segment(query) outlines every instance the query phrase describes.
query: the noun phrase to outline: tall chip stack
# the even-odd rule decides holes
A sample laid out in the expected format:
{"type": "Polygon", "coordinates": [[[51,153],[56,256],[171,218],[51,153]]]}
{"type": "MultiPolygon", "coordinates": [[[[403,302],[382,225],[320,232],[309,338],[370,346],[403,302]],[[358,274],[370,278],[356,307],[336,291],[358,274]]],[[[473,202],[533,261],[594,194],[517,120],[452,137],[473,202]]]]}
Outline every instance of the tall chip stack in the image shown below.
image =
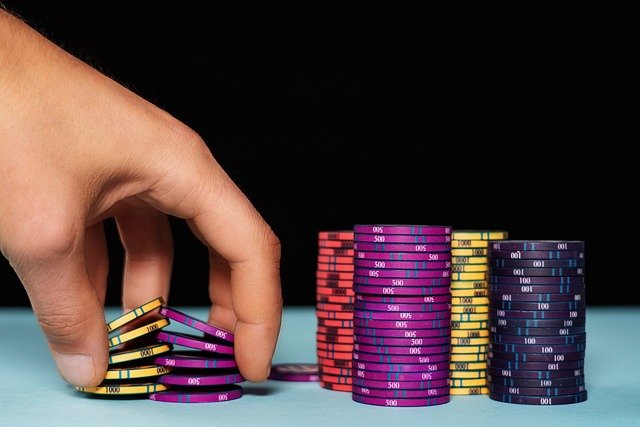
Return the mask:
{"type": "Polygon", "coordinates": [[[490,240],[505,240],[508,236],[506,231],[484,230],[453,230],[452,235],[452,280],[451,285],[452,303],[451,374],[451,395],[467,395],[488,394],[486,379],[486,363],[488,344],[488,284],[487,280],[488,260],[487,253],[490,240]]]}
{"type": "Polygon", "coordinates": [[[353,289],[353,273],[354,269],[353,260],[353,231],[328,231],[320,232],[318,242],[319,248],[316,278],[317,310],[317,349],[318,365],[321,387],[329,390],[350,392],[352,387],[353,313],[354,294],[353,289]]]}
{"type": "Polygon", "coordinates": [[[352,400],[369,405],[397,407],[438,405],[449,402],[450,320],[451,230],[448,226],[355,225],[354,289],[356,297],[354,316],[353,387],[352,400]]]}
{"type": "Polygon", "coordinates": [[[584,361],[586,345],[586,312],[584,266],[584,241],[503,241],[491,243],[489,276],[490,294],[490,334],[488,368],[489,397],[494,400],[510,403],[536,405],[555,405],[577,403],[587,400],[587,392],[585,388],[584,361]]]}

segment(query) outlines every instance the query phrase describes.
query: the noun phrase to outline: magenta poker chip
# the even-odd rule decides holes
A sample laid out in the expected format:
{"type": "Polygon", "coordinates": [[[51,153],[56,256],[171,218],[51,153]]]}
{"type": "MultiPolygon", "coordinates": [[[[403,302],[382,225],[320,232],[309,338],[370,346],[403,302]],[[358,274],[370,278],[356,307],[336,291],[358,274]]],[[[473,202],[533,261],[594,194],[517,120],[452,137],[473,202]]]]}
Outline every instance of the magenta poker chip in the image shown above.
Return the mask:
{"type": "Polygon", "coordinates": [[[451,269],[451,261],[393,261],[375,260],[355,258],[353,262],[356,268],[381,269],[410,270],[434,270],[451,269]]]}
{"type": "Polygon", "coordinates": [[[160,314],[168,318],[210,335],[230,343],[234,341],[234,335],[230,332],[216,327],[179,311],[168,307],[164,306],[160,308],[160,314]]]}
{"type": "Polygon", "coordinates": [[[409,261],[433,262],[440,261],[451,261],[451,253],[449,252],[426,253],[414,252],[382,252],[360,251],[355,251],[354,260],[365,260],[363,259],[371,260],[394,261],[400,261],[404,262],[409,261]]]}
{"type": "Polygon", "coordinates": [[[190,390],[186,391],[172,390],[154,393],[149,396],[149,399],[159,402],[176,403],[216,403],[225,402],[238,399],[243,396],[243,388],[237,385],[228,385],[202,390],[190,390]]]}
{"type": "MultiPolygon", "coordinates": [[[[385,277],[377,277],[355,276],[351,278],[354,284],[381,286],[404,287],[443,287],[448,289],[451,283],[451,279],[448,277],[426,278],[385,277]]],[[[436,272],[440,270],[432,270],[436,272]]],[[[431,270],[423,270],[426,271],[433,271],[431,270]]]]}
{"type": "Polygon", "coordinates": [[[351,375],[355,378],[359,378],[367,380],[388,381],[428,381],[432,379],[432,373],[439,371],[448,371],[450,366],[448,360],[447,362],[443,362],[423,365],[426,371],[427,372],[391,372],[371,371],[354,369],[351,375]]]}
{"type": "Polygon", "coordinates": [[[445,395],[449,395],[449,386],[432,387],[432,384],[437,384],[443,382],[448,382],[448,379],[432,381],[386,381],[366,380],[357,378],[353,380],[353,385],[356,386],[370,389],[389,390],[393,390],[397,391],[402,390],[433,390],[431,396],[445,395]]]}
{"type": "Polygon", "coordinates": [[[234,355],[234,347],[210,342],[204,338],[182,333],[161,331],[156,334],[156,338],[160,341],[194,349],[207,351],[208,352],[231,355],[234,355]]]}
{"type": "Polygon", "coordinates": [[[450,345],[448,344],[430,346],[420,347],[403,347],[377,346],[367,345],[355,343],[353,346],[355,351],[366,353],[388,355],[422,355],[446,353],[446,352],[450,351],[450,345]]]}
{"type": "Polygon", "coordinates": [[[354,394],[358,394],[362,396],[397,399],[418,398],[425,398],[432,397],[435,395],[442,394],[444,390],[438,390],[443,388],[449,391],[449,380],[439,380],[437,381],[431,381],[432,387],[424,390],[419,389],[407,390],[394,390],[384,389],[368,388],[354,385],[352,390],[354,394]]]}
{"type": "Polygon", "coordinates": [[[413,407],[432,406],[444,404],[450,401],[450,396],[448,395],[436,397],[405,399],[397,398],[399,399],[379,398],[368,396],[361,396],[363,395],[353,393],[352,398],[355,402],[378,406],[395,407],[413,407]]]}
{"type": "Polygon", "coordinates": [[[372,311],[357,309],[354,312],[354,318],[381,320],[405,320],[409,321],[424,320],[451,320],[451,313],[449,310],[435,311],[409,312],[394,312],[372,311]]]}
{"type": "Polygon", "coordinates": [[[451,274],[451,270],[447,268],[445,269],[419,270],[408,270],[386,269],[379,269],[361,268],[355,267],[354,272],[355,276],[370,278],[416,278],[420,279],[427,278],[448,278],[451,274]]]}
{"type": "Polygon", "coordinates": [[[399,234],[402,235],[447,235],[451,234],[451,226],[429,225],[405,225],[383,224],[376,224],[370,225],[368,224],[354,225],[354,232],[357,233],[391,235],[399,234]]]}
{"type": "Polygon", "coordinates": [[[447,303],[437,304],[426,303],[418,304],[390,303],[369,303],[361,300],[357,300],[354,305],[355,309],[360,310],[388,312],[419,312],[442,311],[450,310],[451,305],[447,303]]]}
{"type": "Polygon", "coordinates": [[[354,327],[393,329],[450,329],[451,324],[450,319],[428,320],[415,320],[411,321],[405,320],[388,320],[366,319],[354,317],[353,322],[354,327]]]}
{"type": "Polygon", "coordinates": [[[374,337],[359,335],[354,335],[354,342],[361,344],[387,346],[397,346],[416,347],[438,345],[446,344],[451,342],[451,338],[449,336],[434,338],[396,338],[374,337]]]}
{"type": "Polygon", "coordinates": [[[237,364],[234,358],[222,356],[212,357],[212,353],[201,351],[175,351],[167,355],[159,356],[154,359],[155,364],[163,366],[183,368],[202,369],[220,368],[225,369],[237,368],[237,364]]]}
{"type": "MultiPolygon", "coordinates": [[[[195,371],[191,372],[183,370],[181,374],[176,373],[168,374],[158,378],[158,382],[166,385],[185,386],[193,387],[204,386],[211,386],[226,385],[245,381],[239,372],[222,373],[218,373],[211,375],[202,375],[204,371],[195,371]]],[[[217,371],[209,371],[213,373],[217,371]]]]}
{"type": "Polygon", "coordinates": [[[449,286],[417,287],[397,287],[391,286],[387,287],[381,286],[373,286],[358,284],[354,284],[353,287],[354,291],[358,294],[362,294],[384,296],[400,296],[404,295],[417,297],[418,296],[450,296],[450,291],[449,286]]]}
{"type": "Polygon", "coordinates": [[[358,336],[362,335],[363,336],[380,338],[380,337],[403,338],[427,338],[446,337],[450,337],[450,330],[446,329],[385,329],[361,327],[354,327],[354,340],[358,339],[358,336]]]}
{"type": "Polygon", "coordinates": [[[357,233],[354,238],[354,242],[388,243],[398,243],[421,244],[438,244],[451,242],[451,236],[446,234],[440,235],[401,235],[369,234],[357,233]]]}
{"type": "MultiPolygon", "coordinates": [[[[406,364],[411,364],[419,366],[424,364],[435,363],[435,360],[442,358],[442,354],[411,355],[394,355],[376,354],[353,351],[352,355],[353,359],[353,363],[357,364],[359,362],[382,364],[391,364],[395,365],[406,364]]],[[[445,354],[448,359],[449,355],[448,350],[445,354]]]]}
{"type": "Polygon", "coordinates": [[[383,372],[386,373],[420,373],[429,372],[429,365],[437,365],[443,363],[449,364],[450,356],[447,352],[443,354],[433,355],[426,356],[430,362],[429,364],[399,364],[377,363],[358,361],[353,362],[352,366],[354,370],[383,372]]]}
{"type": "Polygon", "coordinates": [[[314,382],[319,381],[319,372],[318,365],[314,364],[277,364],[272,366],[269,377],[269,379],[274,380],[298,382],[314,382]]]}
{"type": "Polygon", "coordinates": [[[451,247],[450,243],[440,244],[420,244],[386,243],[355,242],[353,246],[354,250],[358,251],[389,252],[407,252],[428,253],[449,252],[451,251],[451,247]]]}
{"type": "MultiPolygon", "coordinates": [[[[390,304],[443,304],[447,304],[451,303],[451,295],[434,295],[413,297],[411,296],[398,296],[400,297],[359,294],[355,298],[357,302],[372,303],[383,304],[381,303],[390,304]]],[[[428,305],[427,309],[431,309],[428,305]]]]}

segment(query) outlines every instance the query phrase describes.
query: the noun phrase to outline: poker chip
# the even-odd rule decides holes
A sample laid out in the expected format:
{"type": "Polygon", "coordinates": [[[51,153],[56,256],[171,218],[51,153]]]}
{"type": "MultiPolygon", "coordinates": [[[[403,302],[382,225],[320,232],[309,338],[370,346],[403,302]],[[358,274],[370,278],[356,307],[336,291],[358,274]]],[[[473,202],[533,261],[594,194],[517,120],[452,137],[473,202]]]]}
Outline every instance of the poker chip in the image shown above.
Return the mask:
{"type": "Polygon", "coordinates": [[[555,405],[579,403],[587,399],[583,367],[586,347],[585,322],[586,324],[584,265],[584,241],[512,241],[491,242],[489,249],[489,269],[487,279],[489,283],[489,349],[487,361],[487,371],[489,398],[500,402],[533,405],[555,405]]]}
{"type": "Polygon", "coordinates": [[[319,385],[323,388],[334,391],[351,392],[351,368],[352,352],[354,347],[353,334],[353,322],[355,294],[353,289],[354,265],[354,251],[350,249],[354,244],[354,231],[322,231],[318,233],[318,252],[316,282],[317,302],[316,306],[317,326],[316,342],[318,363],[314,381],[319,381],[319,385]],[[331,254],[326,251],[330,248],[334,248],[335,252],[331,254]],[[341,298],[334,301],[328,298],[341,298]]]}
{"type": "Polygon", "coordinates": [[[319,368],[317,364],[275,364],[271,368],[269,379],[274,380],[298,382],[315,382],[319,380],[319,368]]]}
{"type": "Polygon", "coordinates": [[[353,346],[352,399],[356,402],[380,406],[428,406],[446,403],[449,399],[449,383],[451,336],[451,229],[446,226],[378,225],[355,225],[354,248],[355,252],[353,276],[355,299],[353,310],[354,341],[353,346]]]}

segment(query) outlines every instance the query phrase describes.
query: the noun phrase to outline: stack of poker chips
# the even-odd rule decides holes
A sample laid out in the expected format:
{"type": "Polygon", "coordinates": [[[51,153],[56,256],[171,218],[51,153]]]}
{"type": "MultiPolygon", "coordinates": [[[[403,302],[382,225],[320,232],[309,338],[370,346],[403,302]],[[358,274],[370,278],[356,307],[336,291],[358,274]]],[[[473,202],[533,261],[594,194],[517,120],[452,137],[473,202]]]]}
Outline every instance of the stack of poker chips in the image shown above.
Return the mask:
{"type": "Polygon", "coordinates": [[[353,231],[327,231],[319,233],[319,244],[316,286],[317,294],[317,351],[320,382],[321,387],[332,390],[350,392],[352,381],[351,373],[353,342],[353,304],[354,300],[353,285],[353,231]]]}
{"type": "Polygon", "coordinates": [[[451,233],[448,226],[355,225],[354,289],[356,297],[354,319],[353,382],[352,399],[357,402],[381,406],[430,406],[449,402],[450,334],[450,287],[451,233]]]}
{"type": "Polygon", "coordinates": [[[585,378],[583,370],[586,345],[585,318],[586,313],[584,267],[584,241],[504,241],[491,243],[489,276],[490,290],[490,349],[488,360],[489,395],[491,399],[503,402],[536,405],[552,405],[578,403],[586,400],[585,378]]]}
{"type": "Polygon", "coordinates": [[[486,363],[488,343],[488,285],[487,278],[488,262],[487,253],[490,240],[501,240],[507,238],[507,231],[453,230],[452,235],[452,276],[451,289],[452,301],[451,376],[451,395],[467,395],[488,394],[486,379],[486,363]]]}
{"type": "Polygon", "coordinates": [[[148,344],[144,339],[151,337],[153,333],[169,325],[169,320],[157,317],[157,309],[161,307],[164,302],[162,298],[157,298],[121,316],[106,324],[109,335],[109,364],[104,381],[97,387],[76,387],[80,392],[101,396],[132,396],[147,395],[154,392],[168,390],[167,386],[157,383],[157,377],[167,374],[171,370],[159,364],[152,364],[147,360],[152,356],[169,352],[172,348],[170,344],[160,343],[148,344]]]}

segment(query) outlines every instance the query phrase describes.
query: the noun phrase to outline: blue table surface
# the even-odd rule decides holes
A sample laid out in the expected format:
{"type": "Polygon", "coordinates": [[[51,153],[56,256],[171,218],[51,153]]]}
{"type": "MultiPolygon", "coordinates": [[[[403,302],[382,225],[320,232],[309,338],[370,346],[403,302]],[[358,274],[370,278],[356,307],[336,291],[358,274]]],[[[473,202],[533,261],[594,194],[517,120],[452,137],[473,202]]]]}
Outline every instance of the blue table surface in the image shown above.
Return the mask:
{"type": "MultiPolygon", "coordinates": [[[[589,401],[579,404],[550,407],[535,407],[495,402],[484,396],[467,396],[453,397],[450,403],[436,407],[418,408],[383,408],[359,404],[352,401],[350,394],[324,390],[315,383],[296,383],[273,381],[245,385],[246,395],[241,399],[227,403],[182,405],[161,403],[146,400],[116,401],[86,398],[59,378],[40,330],[30,309],[0,309],[0,426],[93,426],[114,425],[159,426],[263,426],[278,425],[307,426],[311,425],[332,426],[450,425],[495,426],[558,426],[581,425],[640,426],[640,332],[640,307],[614,308],[591,306],[588,310],[586,373],[589,401]]],[[[313,309],[309,308],[287,308],[284,313],[282,330],[274,362],[315,362],[315,317],[313,309]]],[[[187,312],[200,317],[206,317],[206,308],[187,308],[187,312]]],[[[105,316],[109,319],[116,317],[118,310],[109,308],[105,316]]]]}

